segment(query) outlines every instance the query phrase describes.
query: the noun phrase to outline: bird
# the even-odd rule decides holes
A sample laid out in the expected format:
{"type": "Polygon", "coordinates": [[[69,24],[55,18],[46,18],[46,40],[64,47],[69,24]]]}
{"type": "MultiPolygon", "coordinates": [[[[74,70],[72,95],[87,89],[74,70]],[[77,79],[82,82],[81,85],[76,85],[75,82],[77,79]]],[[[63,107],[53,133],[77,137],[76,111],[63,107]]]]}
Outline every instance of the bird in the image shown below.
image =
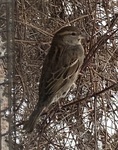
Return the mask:
{"type": "Polygon", "coordinates": [[[34,129],[37,120],[40,115],[41,117],[42,112],[46,109],[53,103],[58,102],[58,100],[65,97],[69,91],[70,89],[76,81],[82,65],[84,60],[84,49],[81,41],[84,37],[80,34],[80,32],[78,28],[74,26],[65,26],[67,27],[63,27],[55,33],[52,40],[51,45],[44,61],[40,80],[39,89],[39,99],[34,109],[29,118],[30,119],[26,121],[24,125],[24,129],[29,133],[31,133],[34,129]]]}

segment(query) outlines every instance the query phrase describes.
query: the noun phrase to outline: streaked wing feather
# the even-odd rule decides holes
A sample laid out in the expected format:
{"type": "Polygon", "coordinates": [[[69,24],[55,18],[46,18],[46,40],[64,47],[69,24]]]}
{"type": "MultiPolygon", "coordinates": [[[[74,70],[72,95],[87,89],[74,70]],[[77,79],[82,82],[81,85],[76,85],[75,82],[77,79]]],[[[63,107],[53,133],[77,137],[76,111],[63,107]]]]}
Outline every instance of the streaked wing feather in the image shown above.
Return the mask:
{"type": "Polygon", "coordinates": [[[74,53],[70,54],[72,53],[69,53],[69,52],[68,48],[66,48],[68,51],[64,51],[64,48],[63,51],[63,56],[62,54],[61,56],[62,52],[57,52],[60,50],[62,50],[62,47],[61,49],[57,49],[56,53],[53,54],[53,58],[54,56],[55,58],[56,59],[52,58],[54,62],[53,62],[52,66],[48,66],[51,68],[50,74],[48,74],[48,77],[45,83],[45,89],[46,95],[50,95],[57,92],[58,91],[66,84],[67,80],[73,76],[78,69],[79,67],[79,59],[77,62],[77,54],[76,57],[74,57],[70,56],[74,53]],[[58,62],[56,62],[57,58],[58,56],[58,62]],[[70,58],[65,58],[68,56],[70,58]],[[57,63],[54,63],[55,62],[57,63]],[[77,63],[74,63],[75,62],[77,63]]]}

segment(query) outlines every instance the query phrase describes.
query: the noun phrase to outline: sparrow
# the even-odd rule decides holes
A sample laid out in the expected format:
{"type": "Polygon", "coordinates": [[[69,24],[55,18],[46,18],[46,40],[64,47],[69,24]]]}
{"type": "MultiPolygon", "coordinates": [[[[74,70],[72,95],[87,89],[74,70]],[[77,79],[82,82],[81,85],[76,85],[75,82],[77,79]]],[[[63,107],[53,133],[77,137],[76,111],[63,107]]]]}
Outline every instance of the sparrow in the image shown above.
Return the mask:
{"type": "Polygon", "coordinates": [[[42,112],[49,107],[52,103],[56,102],[60,99],[65,97],[73,84],[74,84],[77,79],[81,67],[83,63],[84,57],[84,49],[80,40],[84,38],[80,35],[78,28],[77,28],[73,26],[67,26],[60,29],[60,30],[56,32],[52,40],[51,46],[47,55],[44,61],[44,62],[41,75],[39,89],[39,99],[35,107],[33,112],[31,114],[28,121],[25,122],[24,128],[28,133],[32,132],[35,126],[37,120],[40,115],[41,117],[42,112]]]}

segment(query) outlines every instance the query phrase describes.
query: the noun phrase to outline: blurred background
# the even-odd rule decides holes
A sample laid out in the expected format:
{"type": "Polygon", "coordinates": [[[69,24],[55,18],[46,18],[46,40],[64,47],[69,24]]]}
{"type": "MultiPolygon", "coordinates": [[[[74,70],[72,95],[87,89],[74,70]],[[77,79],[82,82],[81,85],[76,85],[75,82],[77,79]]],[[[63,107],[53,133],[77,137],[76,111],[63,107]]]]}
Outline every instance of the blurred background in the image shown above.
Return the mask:
{"type": "Polygon", "coordinates": [[[0,137],[0,149],[3,150],[118,150],[118,0],[112,0],[108,1],[104,0],[27,0],[0,0],[0,113],[0,128],[1,132],[0,137]],[[54,34],[61,28],[68,25],[76,26],[86,37],[83,41],[83,45],[85,50],[85,58],[84,63],[81,69],[81,74],[78,78],[75,89],[71,89],[66,98],[60,100],[58,104],[52,104],[47,113],[43,114],[41,122],[38,121],[34,130],[31,134],[27,134],[23,129],[24,120],[25,122],[33,110],[39,98],[39,84],[42,66],[44,60],[49,48],[54,34]]]}

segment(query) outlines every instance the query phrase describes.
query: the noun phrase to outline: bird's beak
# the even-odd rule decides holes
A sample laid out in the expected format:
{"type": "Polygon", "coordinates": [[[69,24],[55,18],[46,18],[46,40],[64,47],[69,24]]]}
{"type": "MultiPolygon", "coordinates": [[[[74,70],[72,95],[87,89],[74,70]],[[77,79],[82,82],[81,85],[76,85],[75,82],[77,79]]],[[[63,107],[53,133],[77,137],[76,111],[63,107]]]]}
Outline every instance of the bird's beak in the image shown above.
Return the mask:
{"type": "Polygon", "coordinates": [[[89,37],[89,35],[87,33],[83,32],[82,34],[81,32],[80,38],[83,39],[88,39],[89,37]]]}
{"type": "Polygon", "coordinates": [[[81,43],[81,40],[85,39],[85,37],[81,36],[79,36],[78,39],[81,43]]]}
{"type": "Polygon", "coordinates": [[[81,35],[80,37],[81,39],[85,39],[86,36],[85,35],[81,35]]]}

